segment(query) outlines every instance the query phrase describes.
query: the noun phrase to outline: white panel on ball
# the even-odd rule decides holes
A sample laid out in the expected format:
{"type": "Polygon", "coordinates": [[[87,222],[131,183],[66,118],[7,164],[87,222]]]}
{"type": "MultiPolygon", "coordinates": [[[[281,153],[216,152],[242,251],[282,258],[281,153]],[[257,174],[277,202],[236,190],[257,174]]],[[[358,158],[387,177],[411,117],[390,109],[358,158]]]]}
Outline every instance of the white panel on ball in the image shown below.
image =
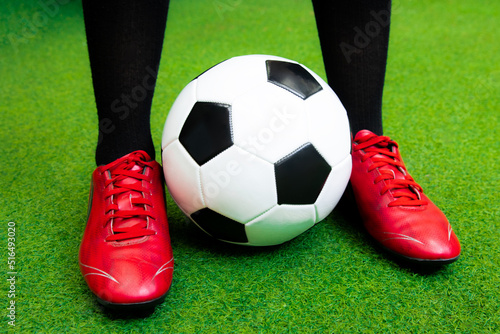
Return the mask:
{"type": "Polygon", "coordinates": [[[241,96],[233,103],[232,112],[233,139],[235,144],[255,154],[272,163],[282,158],[307,142],[307,118],[304,107],[304,102],[301,98],[282,88],[270,83],[265,83],[241,96]]]}
{"type": "Polygon", "coordinates": [[[211,209],[227,217],[243,223],[248,222],[277,203],[276,185],[274,177],[274,169],[273,165],[261,159],[251,155],[236,146],[232,146],[201,167],[201,181],[203,186],[202,190],[206,205],[211,209]]]}
{"type": "Polygon", "coordinates": [[[306,100],[305,107],[309,116],[308,121],[308,130],[310,140],[319,152],[332,167],[346,158],[350,153],[350,133],[349,126],[334,126],[337,124],[348,125],[348,121],[347,114],[344,107],[331,89],[328,88],[310,97],[306,100]]]}
{"type": "Polygon", "coordinates": [[[319,196],[315,203],[317,214],[317,222],[321,221],[329,215],[335,207],[341,198],[348,183],[351,173],[352,163],[351,154],[345,157],[343,161],[334,166],[319,196]]]}
{"type": "Polygon", "coordinates": [[[166,182],[170,193],[175,201],[185,214],[189,215],[205,206],[202,196],[200,181],[200,168],[196,162],[192,159],[178,140],[176,140],[163,149],[162,155],[163,167],[166,182]]]}
{"type": "Polygon", "coordinates": [[[189,115],[192,108],[196,102],[196,81],[192,81],[183,89],[175,101],[169,113],[163,130],[162,139],[162,148],[164,148],[174,140],[178,138],[184,123],[189,115]]]}
{"type": "Polygon", "coordinates": [[[249,244],[257,246],[273,245],[277,245],[292,239],[307,230],[315,224],[316,220],[314,205],[277,205],[267,212],[245,225],[247,236],[248,236],[249,244]]]}
{"type": "Polygon", "coordinates": [[[221,102],[231,104],[236,97],[244,93],[252,88],[261,84],[267,81],[265,65],[265,61],[257,57],[235,57],[227,60],[208,70],[197,79],[198,83],[197,97],[198,101],[213,102],[221,102]]]}

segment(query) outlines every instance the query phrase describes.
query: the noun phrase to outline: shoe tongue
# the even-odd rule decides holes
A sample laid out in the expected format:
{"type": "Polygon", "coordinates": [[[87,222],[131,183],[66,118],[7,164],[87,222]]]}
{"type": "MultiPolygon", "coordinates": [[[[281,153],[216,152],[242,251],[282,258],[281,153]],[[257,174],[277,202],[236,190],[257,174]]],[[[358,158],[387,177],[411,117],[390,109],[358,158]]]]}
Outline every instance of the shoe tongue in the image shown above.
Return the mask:
{"type": "MultiPolygon", "coordinates": [[[[379,171],[389,171],[393,176],[394,174],[394,179],[401,179],[401,180],[405,179],[405,174],[397,167],[390,164],[385,164],[384,166],[378,167],[379,171]]],[[[368,140],[372,138],[377,135],[372,132],[368,130],[360,130],[355,136],[354,140],[359,142],[362,137],[370,136],[368,140]]],[[[386,149],[392,152],[396,153],[397,149],[395,145],[389,144],[385,147],[382,145],[376,145],[377,148],[382,149],[386,149]]],[[[407,193],[411,197],[415,193],[409,188],[404,189],[397,189],[396,191],[400,194],[407,193]]],[[[395,159],[387,155],[381,154],[376,154],[372,156],[372,158],[395,159]]],[[[386,180],[385,182],[390,182],[390,180],[386,180]]]]}
{"type": "Polygon", "coordinates": [[[368,130],[360,130],[355,136],[354,141],[357,141],[362,137],[369,135],[375,135],[374,133],[368,130]]]}
{"type": "MultiPolygon", "coordinates": [[[[380,170],[386,170],[391,171],[396,179],[404,179],[404,173],[400,171],[398,167],[388,164],[378,168],[380,170]]],[[[387,152],[398,153],[394,145],[388,143],[385,147],[383,143],[372,146],[381,149],[389,151],[387,152]]],[[[368,130],[360,130],[357,134],[354,140],[367,136],[378,136],[372,132],[368,130]]],[[[371,157],[373,158],[380,158],[393,160],[394,158],[390,156],[383,154],[376,154],[371,157]]]]}
{"type": "MultiPolygon", "coordinates": [[[[388,170],[392,172],[390,173],[393,173],[395,179],[405,179],[404,173],[397,167],[389,164],[387,164],[379,168],[379,170],[388,170]]],[[[394,158],[390,157],[380,154],[378,154],[373,157],[377,157],[389,159],[393,159],[394,158]]]]}
{"type": "MultiPolygon", "coordinates": [[[[389,171],[394,175],[394,179],[398,179],[403,180],[405,179],[405,174],[398,167],[388,164],[385,165],[379,168],[379,172],[384,170],[389,171]]],[[[413,189],[412,189],[408,187],[404,188],[399,188],[392,191],[397,191],[399,195],[407,194],[408,197],[413,197],[413,196],[418,193],[413,189]]],[[[383,157],[391,159],[393,159],[392,157],[382,156],[384,155],[378,154],[373,157],[383,157]]],[[[396,150],[393,149],[394,146],[390,145],[391,151],[395,152],[396,150]]],[[[386,182],[391,182],[390,180],[386,180],[386,182]]]]}
{"type": "MultiPolygon", "coordinates": [[[[128,211],[133,210],[138,208],[138,206],[132,204],[132,199],[139,198],[143,197],[141,192],[131,190],[126,192],[116,195],[114,201],[117,206],[119,211],[124,210],[128,211]]],[[[115,218],[114,223],[114,227],[121,227],[119,228],[130,227],[136,225],[141,219],[139,218],[115,218]]],[[[131,177],[128,177],[124,179],[115,183],[115,186],[140,185],[142,181],[131,177]]],[[[135,165],[128,170],[135,171],[141,173],[143,172],[143,167],[135,165]]]]}

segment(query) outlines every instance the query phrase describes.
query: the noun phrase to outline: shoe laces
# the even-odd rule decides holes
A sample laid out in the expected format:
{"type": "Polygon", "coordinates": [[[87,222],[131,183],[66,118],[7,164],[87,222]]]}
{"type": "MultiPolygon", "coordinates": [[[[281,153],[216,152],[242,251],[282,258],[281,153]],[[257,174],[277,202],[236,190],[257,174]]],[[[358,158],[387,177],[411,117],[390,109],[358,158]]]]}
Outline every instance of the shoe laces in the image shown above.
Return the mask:
{"type": "Polygon", "coordinates": [[[353,151],[363,151],[361,158],[363,162],[371,158],[372,162],[368,169],[368,173],[378,168],[380,174],[373,182],[378,183],[384,181],[386,185],[381,189],[380,196],[390,191],[395,200],[389,203],[389,207],[398,206],[413,206],[428,205],[427,201],[420,198],[423,191],[422,187],[416,183],[407,171],[405,166],[398,153],[398,144],[386,136],[378,136],[368,131],[367,133],[354,139],[353,151]]]}
{"type": "Polygon", "coordinates": [[[105,226],[110,223],[113,234],[107,237],[105,241],[120,241],[143,237],[157,233],[148,228],[150,220],[156,220],[152,209],[153,203],[146,195],[151,196],[151,192],[143,183],[151,183],[151,178],[146,172],[148,168],[152,168],[154,161],[150,161],[145,152],[137,151],[118,160],[106,170],[109,178],[105,181],[105,199],[108,204],[106,210],[106,217],[105,226]]]}

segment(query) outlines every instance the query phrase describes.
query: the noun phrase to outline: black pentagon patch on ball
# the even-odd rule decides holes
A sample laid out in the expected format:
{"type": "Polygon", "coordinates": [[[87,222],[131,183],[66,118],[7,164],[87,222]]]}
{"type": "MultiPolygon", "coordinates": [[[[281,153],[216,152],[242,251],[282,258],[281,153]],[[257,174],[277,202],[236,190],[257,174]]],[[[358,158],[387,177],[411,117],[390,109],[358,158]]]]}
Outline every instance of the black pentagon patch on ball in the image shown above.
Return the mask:
{"type": "Polygon", "coordinates": [[[273,60],[267,60],[266,62],[268,81],[295,94],[304,100],[316,93],[322,90],[322,86],[318,82],[304,67],[299,64],[289,62],[273,60]]]}
{"type": "Polygon", "coordinates": [[[231,242],[245,243],[248,242],[245,230],[245,225],[222,215],[208,208],[204,208],[191,214],[191,218],[205,231],[209,234],[218,239],[231,242]]]}
{"type": "Polygon", "coordinates": [[[295,151],[291,154],[275,163],[275,170],[278,199],[278,204],[313,204],[317,199],[332,168],[319,153],[311,143],[307,143],[295,151]]]}
{"type": "Polygon", "coordinates": [[[200,166],[202,165],[226,149],[233,145],[231,127],[231,107],[227,104],[207,102],[196,102],[184,124],[179,137],[179,140],[191,156],[200,166]]]}

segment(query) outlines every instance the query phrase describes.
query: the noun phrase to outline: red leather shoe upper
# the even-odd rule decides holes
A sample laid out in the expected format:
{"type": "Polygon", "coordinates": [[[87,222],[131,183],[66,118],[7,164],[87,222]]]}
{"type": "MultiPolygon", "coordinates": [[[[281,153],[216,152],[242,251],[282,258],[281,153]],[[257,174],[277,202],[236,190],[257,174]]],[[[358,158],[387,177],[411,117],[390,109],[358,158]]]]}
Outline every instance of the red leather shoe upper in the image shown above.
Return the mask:
{"type": "Polygon", "coordinates": [[[162,167],[144,152],[135,151],[105,166],[98,167],[93,173],[89,205],[89,217],[80,248],[79,258],[81,271],[92,292],[103,301],[116,304],[127,304],[146,303],[164,296],[171,285],[173,268],[173,259],[168,228],[164,195],[162,167]]]}
{"type": "Polygon", "coordinates": [[[388,137],[378,136],[367,130],[361,130],[355,137],[353,143],[353,167],[351,177],[351,182],[354,194],[365,228],[377,241],[390,250],[405,257],[417,260],[430,261],[445,261],[455,259],[460,255],[460,244],[445,216],[437,206],[430,201],[421,188],[408,173],[399,152],[398,145],[388,137]]]}

